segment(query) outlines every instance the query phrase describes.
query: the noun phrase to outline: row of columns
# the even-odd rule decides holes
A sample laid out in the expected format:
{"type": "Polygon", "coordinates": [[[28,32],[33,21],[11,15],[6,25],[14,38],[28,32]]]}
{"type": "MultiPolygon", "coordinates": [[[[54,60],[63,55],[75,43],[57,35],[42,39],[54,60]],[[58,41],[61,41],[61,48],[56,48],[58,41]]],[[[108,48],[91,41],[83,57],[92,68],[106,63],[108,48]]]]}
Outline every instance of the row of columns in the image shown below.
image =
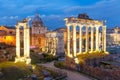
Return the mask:
{"type": "MultiPolygon", "coordinates": [[[[70,32],[71,34],[70,29],[71,25],[73,29],[72,33],[73,32],[72,34],[73,38],[72,36],[73,40],[72,38],[73,42],[73,50],[74,58],[77,54],[76,53],[76,27],[79,26],[79,53],[82,53],[82,41],[83,43],[82,38],[82,27],[85,25],[78,24],[78,25],[75,23],[71,24],[73,25],[69,24],[65,25],[67,26],[67,55],[70,56],[71,56],[70,51],[71,47],[70,49],[70,35],[71,37],[70,32]]],[[[96,33],[95,31],[96,35],[96,51],[100,50],[99,49],[99,40],[100,42],[99,37],[99,29],[100,25],[92,26],[94,25],[89,26],[89,25],[84,26],[86,27],[86,35],[85,33],[86,38],[85,51],[86,52],[90,51],[89,50],[89,38],[88,34],[89,36],[88,32],[88,28],[91,27],[91,52],[95,51],[94,50],[94,28],[96,28],[96,33]]],[[[105,51],[106,51],[106,26],[102,26],[102,50],[105,51]]]]}

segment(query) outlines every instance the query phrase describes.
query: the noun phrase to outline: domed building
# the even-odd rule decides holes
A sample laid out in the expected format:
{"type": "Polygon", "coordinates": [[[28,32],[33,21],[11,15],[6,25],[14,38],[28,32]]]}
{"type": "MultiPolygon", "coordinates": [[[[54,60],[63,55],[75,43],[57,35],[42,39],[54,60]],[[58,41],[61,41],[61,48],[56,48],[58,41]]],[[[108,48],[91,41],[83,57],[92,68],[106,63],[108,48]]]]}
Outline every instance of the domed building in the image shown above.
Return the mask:
{"type": "Polygon", "coordinates": [[[32,22],[33,26],[38,26],[36,27],[40,26],[38,27],[43,27],[43,23],[41,17],[40,19],[39,14],[35,14],[37,15],[33,18],[32,22]]]}
{"type": "Polygon", "coordinates": [[[31,36],[32,40],[31,38],[31,45],[35,47],[40,47],[41,48],[45,46],[45,35],[48,31],[47,27],[44,26],[43,22],[38,13],[37,12],[35,16],[32,20],[32,24],[31,31],[32,38],[31,36]]]}
{"type": "Polygon", "coordinates": [[[44,26],[42,20],[37,12],[36,14],[32,21],[32,34],[45,34],[47,31],[47,27],[44,26]]]}

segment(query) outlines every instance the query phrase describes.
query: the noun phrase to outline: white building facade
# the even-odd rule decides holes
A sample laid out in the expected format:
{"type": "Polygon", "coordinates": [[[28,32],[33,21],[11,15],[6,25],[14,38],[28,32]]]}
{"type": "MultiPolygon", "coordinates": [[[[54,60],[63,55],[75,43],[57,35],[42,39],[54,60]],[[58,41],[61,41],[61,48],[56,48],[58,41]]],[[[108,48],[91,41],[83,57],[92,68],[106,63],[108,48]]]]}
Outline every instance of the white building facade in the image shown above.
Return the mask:
{"type": "Polygon", "coordinates": [[[60,56],[64,55],[64,38],[63,33],[59,31],[60,32],[56,31],[54,31],[46,33],[46,52],[49,53],[54,54],[52,55],[60,56]]]}
{"type": "Polygon", "coordinates": [[[120,44],[120,28],[118,27],[114,27],[116,28],[108,29],[107,30],[107,35],[106,33],[107,40],[106,38],[107,46],[118,45],[120,44]]]}

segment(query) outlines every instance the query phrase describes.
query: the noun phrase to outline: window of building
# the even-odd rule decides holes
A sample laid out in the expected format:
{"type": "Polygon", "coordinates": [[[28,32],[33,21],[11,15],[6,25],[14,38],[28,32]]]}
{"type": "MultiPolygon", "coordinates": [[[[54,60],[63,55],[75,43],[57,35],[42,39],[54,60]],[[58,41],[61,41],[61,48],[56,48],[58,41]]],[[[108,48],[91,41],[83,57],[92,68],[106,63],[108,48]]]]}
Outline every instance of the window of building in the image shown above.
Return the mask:
{"type": "Polygon", "coordinates": [[[41,38],[38,38],[38,41],[40,45],[41,43],[41,38]]]}
{"type": "Polygon", "coordinates": [[[12,31],[8,32],[11,34],[12,34],[12,31]]]}

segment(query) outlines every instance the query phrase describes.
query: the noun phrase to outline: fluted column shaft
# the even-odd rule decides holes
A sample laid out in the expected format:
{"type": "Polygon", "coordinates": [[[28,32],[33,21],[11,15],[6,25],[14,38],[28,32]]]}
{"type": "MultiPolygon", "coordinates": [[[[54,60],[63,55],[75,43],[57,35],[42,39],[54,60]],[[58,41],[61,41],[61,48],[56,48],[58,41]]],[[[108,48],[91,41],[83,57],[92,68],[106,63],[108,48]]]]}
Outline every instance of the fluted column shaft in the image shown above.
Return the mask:
{"type": "Polygon", "coordinates": [[[70,25],[66,25],[67,27],[67,55],[70,56],[70,25]]]}
{"type": "Polygon", "coordinates": [[[26,31],[26,46],[27,44],[26,48],[27,54],[26,52],[26,57],[30,57],[30,39],[29,28],[27,28],[26,31]]]}
{"type": "Polygon", "coordinates": [[[78,25],[74,24],[73,25],[73,54],[75,58],[76,56],[76,26],[78,25]]]}
{"type": "Polygon", "coordinates": [[[94,26],[91,26],[91,53],[94,49],[94,26]]]}
{"type": "Polygon", "coordinates": [[[82,25],[79,25],[79,53],[82,53],[82,25]]]}
{"type": "Polygon", "coordinates": [[[96,51],[100,50],[99,49],[99,26],[97,24],[96,29],[96,51]]]}
{"type": "Polygon", "coordinates": [[[103,36],[103,40],[102,41],[103,43],[102,48],[103,46],[103,51],[106,51],[106,26],[103,26],[102,34],[103,36]]]}
{"type": "Polygon", "coordinates": [[[19,57],[20,57],[20,32],[19,27],[16,26],[16,56],[19,57]]]}
{"type": "MultiPolygon", "coordinates": [[[[26,26],[24,29],[24,57],[27,57],[27,35],[26,30],[27,32],[26,26]]],[[[25,25],[24,24],[24,26],[25,26],[25,25]]]]}
{"type": "Polygon", "coordinates": [[[88,25],[86,25],[86,52],[88,52],[88,46],[89,48],[88,43],[88,34],[89,36],[88,31],[88,25]]]}

